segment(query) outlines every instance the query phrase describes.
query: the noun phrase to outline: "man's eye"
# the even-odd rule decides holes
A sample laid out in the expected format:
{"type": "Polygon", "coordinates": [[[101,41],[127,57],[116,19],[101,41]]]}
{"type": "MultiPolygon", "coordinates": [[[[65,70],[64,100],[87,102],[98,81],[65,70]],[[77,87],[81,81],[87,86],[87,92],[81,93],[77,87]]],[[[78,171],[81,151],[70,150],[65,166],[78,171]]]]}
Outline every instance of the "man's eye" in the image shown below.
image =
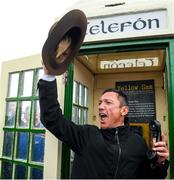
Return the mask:
{"type": "Polygon", "coordinates": [[[112,104],[112,102],[110,101],[106,101],[107,104],[112,104]]]}

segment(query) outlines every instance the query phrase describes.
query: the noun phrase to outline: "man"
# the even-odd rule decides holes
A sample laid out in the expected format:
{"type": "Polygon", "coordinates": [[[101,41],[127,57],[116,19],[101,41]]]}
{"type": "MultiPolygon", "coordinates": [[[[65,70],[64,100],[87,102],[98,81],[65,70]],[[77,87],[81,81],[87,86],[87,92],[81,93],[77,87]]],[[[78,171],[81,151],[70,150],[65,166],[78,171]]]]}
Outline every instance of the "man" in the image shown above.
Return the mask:
{"type": "Polygon", "coordinates": [[[93,178],[101,179],[106,178],[159,178],[165,178],[167,174],[169,153],[164,140],[164,136],[162,136],[162,141],[158,142],[154,144],[154,149],[157,153],[157,160],[155,164],[150,162],[147,157],[147,146],[143,138],[138,134],[131,131],[128,125],[125,124],[124,119],[128,112],[127,100],[125,95],[121,92],[111,89],[104,91],[99,101],[99,106],[100,128],[92,125],[77,125],[70,121],[66,120],[60,108],[59,102],[57,100],[57,89],[55,77],[49,74],[49,73],[44,66],[45,76],[38,82],[41,114],[41,119],[44,126],[60,140],[68,145],[75,153],[75,157],[72,169],[71,178],[78,178],[82,179],[93,178]]]}

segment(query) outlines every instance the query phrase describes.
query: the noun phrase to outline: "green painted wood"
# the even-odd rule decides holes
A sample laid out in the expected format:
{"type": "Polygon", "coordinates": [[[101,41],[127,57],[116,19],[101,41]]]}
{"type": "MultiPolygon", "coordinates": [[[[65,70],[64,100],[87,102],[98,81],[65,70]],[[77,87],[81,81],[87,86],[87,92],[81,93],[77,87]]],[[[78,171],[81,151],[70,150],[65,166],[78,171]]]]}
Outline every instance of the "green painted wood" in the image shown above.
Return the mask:
{"type": "Polygon", "coordinates": [[[166,64],[167,66],[167,82],[168,86],[167,88],[168,94],[167,92],[168,102],[168,110],[169,128],[169,138],[170,162],[170,178],[173,179],[174,179],[174,133],[173,135],[174,131],[174,39],[171,39],[169,42],[168,55],[167,53],[168,57],[166,64]]]}
{"type": "MultiPolygon", "coordinates": [[[[73,64],[70,64],[68,70],[68,78],[65,86],[65,90],[64,105],[64,114],[67,119],[67,120],[71,120],[72,114],[72,107],[73,91],[73,64]]],[[[70,149],[66,146],[68,145],[62,144],[62,155],[61,172],[61,178],[64,179],[69,179],[70,165],[70,149]]]]}

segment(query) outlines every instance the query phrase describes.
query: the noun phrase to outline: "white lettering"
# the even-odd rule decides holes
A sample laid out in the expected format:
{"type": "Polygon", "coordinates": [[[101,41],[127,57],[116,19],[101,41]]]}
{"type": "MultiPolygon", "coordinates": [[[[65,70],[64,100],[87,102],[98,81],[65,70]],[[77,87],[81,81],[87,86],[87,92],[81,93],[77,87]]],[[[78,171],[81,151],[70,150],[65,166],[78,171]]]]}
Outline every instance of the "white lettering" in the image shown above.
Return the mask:
{"type": "Polygon", "coordinates": [[[127,59],[111,60],[101,60],[100,63],[100,69],[111,69],[124,68],[141,67],[148,67],[159,66],[159,61],[158,57],[147,57],[149,58],[145,58],[131,59],[127,59]]]}

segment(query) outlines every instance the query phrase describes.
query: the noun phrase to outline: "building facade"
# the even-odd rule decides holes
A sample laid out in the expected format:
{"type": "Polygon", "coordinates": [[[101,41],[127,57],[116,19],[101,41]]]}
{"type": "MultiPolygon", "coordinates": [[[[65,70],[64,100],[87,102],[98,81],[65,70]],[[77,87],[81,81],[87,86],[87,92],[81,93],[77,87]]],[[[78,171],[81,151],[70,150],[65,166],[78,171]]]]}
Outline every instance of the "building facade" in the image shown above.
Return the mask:
{"type": "MultiPolygon", "coordinates": [[[[102,0],[88,1],[84,0],[79,2],[66,11],[76,8],[83,10],[87,16],[88,20],[87,30],[85,40],[77,56],[69,67],[69,73],[57,77],[59,100],[65,115],[68,119],[74,121],[80,125],[85,123],[99,125],[97,108],[98,104],[98,99],[105,88],[115,88],[123,90],[130,98],[129,100],[130,112],[128,116],[131,124],[139,127],[144,131],[143,135],[148,143],[150,138],[149,122],[154,119],[160,120],[162,130],[166,136],[166,140],[170,153],[170,161],[169,178],[174,178],[174,139],[173,135],[174,129],[174,73],[174,24],[172,20],[174,16],[174,2],[171,0],[154,0],[150,1],[146,0],[133,0],[113,1],[102,0]]],[[[39,113],[37,87],[37,81],[42,74],[41,65],[41,55],[36,55],[3,63],[2,69],[0,103],[0,118],[1,138],[0,142],[1,162],[1,177],[16,178],[35,178],[37,177],[47,179],[64,178],[68,178],[73,160],[73,153],[44,128],[40,123],[38,126],[39,113]],[[26,125],[21,123],[26,119],[26,125]],[[19,174],[22,169],[23,175],[19,174]],[[28,115],[25,115],[28,109],[28,115]]]]}

